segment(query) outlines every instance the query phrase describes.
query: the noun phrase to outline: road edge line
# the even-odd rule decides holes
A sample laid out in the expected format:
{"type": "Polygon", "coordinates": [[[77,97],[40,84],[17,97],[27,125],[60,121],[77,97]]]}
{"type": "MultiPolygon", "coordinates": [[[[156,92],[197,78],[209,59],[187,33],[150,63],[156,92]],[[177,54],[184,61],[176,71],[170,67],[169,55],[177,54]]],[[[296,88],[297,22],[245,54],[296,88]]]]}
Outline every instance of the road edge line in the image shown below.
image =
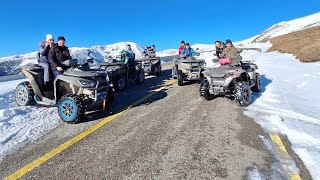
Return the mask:
{"type": "Polygon", "coordinates": [[[162,85],[157,89],[153,90],[152,92],[148,94],[136,101],[131,104],[131,105],[117,113],[107,117],[98,123],[90,127],[74,137],[43,155],[39,157],[35,160],[12,173],[5,177],[4,180],[13,180],[18,179],[22,177],[26,174],[52,158],[70,147],[84,138],[91,134],[111,121],[115,119],[124,113],[129,109],[141,103],[164,89],[168,86],[173,85],[176,81],[177,80],[172,80],[162,85]]]}

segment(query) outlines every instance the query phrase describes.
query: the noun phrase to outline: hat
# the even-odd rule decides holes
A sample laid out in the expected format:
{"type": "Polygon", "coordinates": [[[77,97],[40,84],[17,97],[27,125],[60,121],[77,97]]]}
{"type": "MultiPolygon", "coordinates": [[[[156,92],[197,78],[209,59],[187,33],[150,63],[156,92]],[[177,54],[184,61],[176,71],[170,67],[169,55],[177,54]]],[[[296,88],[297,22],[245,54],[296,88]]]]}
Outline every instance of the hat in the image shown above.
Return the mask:
{"type": "Polygon", "coordinates": [[[232,44],[232,41],[229,39],[227,39],[226,42],[227,45],[229,43],[232,44]]]}
{"type": "Polygon", "coordinates": [[[181,41],[181,45],[183,43],[185,43],[185,41],[181,41]]]}
{"type": "Polygon", "coordinates": [[[59,36],[58,39],[58,41],[61,40],[65,41],[65,38],[63,36],[59,36]]]}
{"type": "Polygon", "coordinates": [[[53,35],[49,34],[47,34],[46,37],[46,41],[50,41],[48,40],[53,39],[54,41],[54,39],[53,35]]]}
{"type": "Polygon", "coordinates": [[[186,43],[186,46],[190,46],[190,44],[188,43],[186,43]]]}

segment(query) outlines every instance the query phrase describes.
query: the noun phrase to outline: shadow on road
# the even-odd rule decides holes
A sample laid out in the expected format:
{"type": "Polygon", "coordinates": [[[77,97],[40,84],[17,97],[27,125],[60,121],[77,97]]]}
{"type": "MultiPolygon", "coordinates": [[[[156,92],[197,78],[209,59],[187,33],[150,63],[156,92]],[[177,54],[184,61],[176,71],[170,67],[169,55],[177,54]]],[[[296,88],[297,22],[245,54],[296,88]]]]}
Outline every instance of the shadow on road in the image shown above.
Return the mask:
{"type": "MultiPolygon", "coordinates": [[[[104,118],[113,114],[115,114],[123,110],[128,107],[135,102],[140,99],[151,93],[152,91],[157,89],[163,86],[166,82],[168,80],[171,78],[171,69],[167,69],[162,71],[162,73],[160,77],[151,76],[147,76],[143,84],[139,85],[135,85],[134,83],[130,83],[128,88],[124,92],[118,93],[115,96],[115,100],[112,108],[111,111],[107,111],[103,112],[99,111],[88,113],[85,119],[84,118],[82,122],[79,123],[84,123],[104,118]]],[[[129,108],[132,108],[140,106],[146,104],[150,104],[166,97],[167,93],[163,91],[162,91],[146,99],[138,104],[131,107],[129,108]]]]}

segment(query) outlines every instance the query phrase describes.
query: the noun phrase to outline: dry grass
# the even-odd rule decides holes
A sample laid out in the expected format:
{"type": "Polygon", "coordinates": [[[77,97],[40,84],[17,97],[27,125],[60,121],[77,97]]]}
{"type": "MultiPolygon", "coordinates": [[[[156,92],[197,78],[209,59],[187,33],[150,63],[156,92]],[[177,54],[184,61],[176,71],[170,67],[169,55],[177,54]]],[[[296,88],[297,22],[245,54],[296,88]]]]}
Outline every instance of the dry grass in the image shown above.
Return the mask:
{"type": "Polygon", "coordinates": [[[280,52],[292,54],[296,56],[300,61],[305,62],[311,62],[320,61],[320,26],[316,27],[315,27],[308,29],[299,31],[291,33],[285,35],[270,39],[270,40],[273,45],[268,51],[278,51],[280,52]]]}

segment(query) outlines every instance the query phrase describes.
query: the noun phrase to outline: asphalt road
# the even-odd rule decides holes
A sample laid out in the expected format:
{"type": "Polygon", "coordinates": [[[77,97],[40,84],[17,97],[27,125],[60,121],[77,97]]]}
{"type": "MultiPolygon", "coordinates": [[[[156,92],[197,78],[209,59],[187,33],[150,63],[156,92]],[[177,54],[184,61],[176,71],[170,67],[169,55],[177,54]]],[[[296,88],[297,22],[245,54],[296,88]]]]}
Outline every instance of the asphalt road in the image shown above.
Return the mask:
{"type": "MultiPolygon", "coordinates": [[[[199,97],[198,84],[192,84],[180,87],[175,84],[166,90],[158,93],[137,106],[133,107],[119,117],[104,126],[27,174],[21,179],[240,179],[247,178],[248,170],[255,167],[266,173],[270,171],[270,164],[275,160],[266,149],[260,136],[266,136],[261,127],[251,119],[243,115],[243,109],[238,107],[235,103],[228,99],[220,98],[210,101],[204,101],[199,97]]],[[[62,123],[59,127],[40,139],[6,158],[0,165],[0,178],[4,177],[68,140],[108,115],[101,113],[93,113],[82,123],[74,125],[62,123]]],[[[125,92],[117,94],[115,104],[112,111],[116,112],[149,93],[170,78],[170,71],[166,69],[160,78],[151,77],[141,86],[133,86],[125,92]]]]}

